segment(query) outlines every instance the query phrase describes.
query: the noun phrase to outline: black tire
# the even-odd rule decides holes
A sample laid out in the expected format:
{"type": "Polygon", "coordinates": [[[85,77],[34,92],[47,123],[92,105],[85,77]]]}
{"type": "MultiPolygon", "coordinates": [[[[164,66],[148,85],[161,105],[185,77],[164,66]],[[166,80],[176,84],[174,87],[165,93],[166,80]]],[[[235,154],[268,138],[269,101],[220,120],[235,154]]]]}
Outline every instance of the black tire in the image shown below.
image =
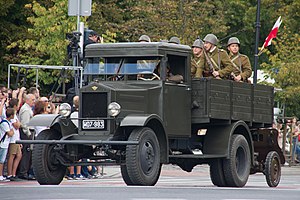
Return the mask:
{"type": "Polygon", "coordinates": [[[270,187],[274,187],[278,186],[279,183],[281,178],[281,165],[280,158],[277,152],[276,151],[272,151],[268,153],[265,162],[265,169],[264,173],[266,178],[267,183],[269,186],[270,187]]]}
{"type": "Polygon", "coordinates": [[[122,177],[124,181],[127,185],[134,185],[130,178],[128,174],[127,167],[126,165],[122,165],[120,166],[122,177]]]}
{"type": "MultiPolygon", "coordinates": [[[[32,163],[35,176],[39,184],[44,185],[56,185],[60,184],[63,179],[66,172],[66,166],[61,165],[56,158],[54,151],[54,149],[55,145],[41,144],[35,144],[33,149],[32,158],[32,163]]],[[[37,140],[56,140],[61,138],[60,134],[49,129],[45,130],[44,130],[38,135],[37,140]]]]}
{"type": "Polygon", "coordinates": [[[249,177],[251,164],[251,158],[249,146],[247,141],[243,135],[233,135],[231,138],[230,144],[229,155],[229,159],[224,159],[223,165],[224,171],[225,180],[227,184],[227,186],[232,187],[243,187],[247,182],[249,177]]]}
{"type": "Polygon", "coordinates": [[[139,141],[139,145],[128,145],[126,148],[126,155],[125,166],[127,170],[128,177],[126,177],[126,173],[121,174],[124,175],[123,179],[132,185],[154,186],[158,180],[161,171],[160,156],[160,149],[158,141],[156,136],[153,130],[147,127],[140,127],[142,128],[137,128],[132,131],[128,140],[139,141]]]}
{"type": "Polygon", "coordinates": [[[210,162],[210,177],[212,182],[215,186],[222,187],[226,187],[227,185],[225,179],[223,167],[223,159],[216,159],[210,162]]]}

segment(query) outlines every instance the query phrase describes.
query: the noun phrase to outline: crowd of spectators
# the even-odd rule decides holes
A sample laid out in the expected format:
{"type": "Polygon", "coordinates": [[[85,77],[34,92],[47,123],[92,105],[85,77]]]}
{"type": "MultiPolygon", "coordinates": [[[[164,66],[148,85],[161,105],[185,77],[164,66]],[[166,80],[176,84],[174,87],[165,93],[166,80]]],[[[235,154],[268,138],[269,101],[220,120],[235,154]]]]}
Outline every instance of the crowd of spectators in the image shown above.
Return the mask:
{"type": "Polygon", "coordinates": [[[32,139],[41,131],[48,127],[36,127],[32,128],[27,126],[27,124],[32,117],[37,114],[50,114],[56,112],[54,103],[50,102],[47,97],[40,97],[39,88],[33,87],[26,89],[25,87],[14,89],[16,90],[8,89],[5,85],[0,85],[0,119],[2,123],[0,125],[0,136],[2,140],[0,150],[2,158],[3,158],[0,163],[5,170],[5,162],[7,159],[7,174],[5,177],[3,173],[4,170],[0,168],[0,181],[14,181],[24,179],[29,180],[33,180],[35,179],[33,171],[31,167],[31,146],[28,144],[20,145],[22,144],[16,144],[16,141],[21,139],[32,139]],[[11,130],[13,134],[8,134],[11,130]],[[9,114],[12,110],[13,115],[9,114]]]}
{"type": "MultiPolygon", "coordinates": [[[[0,85],[0,141],[1,139],[0,148],[0,182],[10,181],[31,180],[35,180],[34,173],[31,164],[32,145],[28,144],[16,144],[16,140],[24,140],[33,139],[38,136],[39,133],[49,127],[41,126],[29,127],[27,124],[33,116],[41,114],[53,114],[58,113],[58,106],[53,101],[57,100],[51,97],[41,96],[38,88],[34,87],[27,89],[23,87],[14,90],[10,89],[3,85],[0,85]]],[[[79,179],[99,177],[96,166],[90,166],[76,167],[72,166],[66,174],[66,178],[78,180],[79,179]]],[[[75,95],[73,105],[75,109],[75,115],[78,114],[79,98],[75,95]]],[[[77,126],[78,122],[75,123],[77,126]]]]}
{"type": "Polygon", "coordinates": [[[284,152],[289,163],[292,165],[300,164],[300,122],[299,120],[298,122],[296,117],[291,117],[293,118],[288,118],[281,120],[279,120],[273,123],[273,128],[277,129],[279,134],[278,135],[278,143],[280,147],[280,148],[284,148],[283,152],[284,152]]]}

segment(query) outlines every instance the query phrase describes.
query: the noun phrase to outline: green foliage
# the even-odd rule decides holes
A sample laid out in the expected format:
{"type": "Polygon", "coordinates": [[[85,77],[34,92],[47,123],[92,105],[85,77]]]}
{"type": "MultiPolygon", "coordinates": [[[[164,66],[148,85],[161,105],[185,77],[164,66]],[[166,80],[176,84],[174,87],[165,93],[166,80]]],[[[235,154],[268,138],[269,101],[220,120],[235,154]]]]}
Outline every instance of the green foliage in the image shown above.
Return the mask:
{"type": "Polygon", "coordinates": [[[278,33],[277,38],[273,40],[271,45],[266,52],[268,60],[261,65],[263,69],[269,73],[271,78],[275,80],[274,86],[283,90],[276,93],[276,98],[281,104],[285,105],[286,110],[285,111],[286,116],[295,116],[300,117],[300,70],[299,66],[300,62],[300,48],[299,44],[300,40],[299,29],[300,23],[299,21],[300,17],[299,12],[294,12],[300,9],[300,1],[277,1],[278,12],[276,13],[278,16],[281,15],[283,21],[278,33]]]}
{"type": "Polygon", "coordinates": [[[25,16],[26,12],[25,11],[24,6],[29,0],[18,1],[14,0],[0,0],[0,38],[0,82],[4,84],[7,80],[7,67],[9,63],[13,63],[17,60],[19,56],[15,50],[8,51],[6,47],[12,42],[22,38],[26,38],[26,34],[24,34],[27,25],[25,16]]]}
{"type": "MultiPolygon", "coordinates": [[[[226,47],[228,37],[237,36],[241,42],[241,52],[249,56],[252,63],[254,56],[256,8],[257,1],[251,0],[216,0],[212,1],[202,0],[93,0],[92,15],[88,17],[81,17],[81,21],[103,36],[105,42],[137,41],[140,35],[145,34],[149,35],[153,41],[158,41],[168,39],[173,36],[178,36],[183,44],[191,45],[199,35],[201,39],[208,33],[215,33],[220,40],[220,46],[226,47]]],[[[68,42],[65,38],[66,33],[76,30],[76,17],[67,16],[68,0],[0,0],[0,22],[1,26],[0,39],[0,61],[1,67],[0,81],[4,82],[6,78],[6,67],[8,63],[44,64],[49,65],[66,65],[66,47],[68,42]]],[[[300,62],[299,53],[300,1],[282,0],[265,0],[261,2],[260,31],[260,46],[262,45],[277,18],[281,15],[283,21],[277,37],[260,58],[261,67],[275,80],[274,86],[284,90],[277,93],[276,99],[287,106],[286,112],[290,115],[296,115],[300,118],[298,111],[300,90],[299,81],[300,72],[298,68],[300,62]]],[[[40,76],[45,84],[53,83],[59,72],[45,72],[40,76]]],[[[34,81],[35,72],[30,72],[27,77],[34,81]]]]}
{"type": "MultiPolygon", "coordinates": [[[[32,25],[27,30],[27,37],[11,43],[7,48],[10,49],[18,49],[18,54],[20,58],[19,62],[25,64],[59,65],[65,65],[67,61],[66,57],[66,49],[68,42],[65,38],[66,33],[75,30],[76,26],[76,21],[75,17],[68,17],[67,12],[68,5],[66,0],[52,0],[52,5],[48,2],[44,6],[35,1],[24,6],[33,13],[26,20],[32,25]]],[[[53,83],[56,79],[52,77],[57,77],[60,71],[44,72],[41,69],[39,75],[41,81],[40,85],[53,83]]],[[[29,86],[33,84],[35,80],[35,70],[28,70],[28,80],[30,80],[29,86]]]]}
{"type": "Polygon", "coordinates": [[[76,19],[73,17],[67,17],[67,1],[63,0],[52,0],[53,6],[47,8],[43,6],[36,1],[26,5],[26,8],[31,9],[33,13],[33,15],[27,18],[28,22],[33,25],[28,30],[28,37],[24,40],[20,40],[12,43],[8,48],[13,48],[18,47],[22,53],[21,62],[24,63],[36,64],[55,65],[63,65],[66,57],[66,47],[68,42],[65,38],[65,34],[70,31],[75,30],[76,26],[76,19]]]}

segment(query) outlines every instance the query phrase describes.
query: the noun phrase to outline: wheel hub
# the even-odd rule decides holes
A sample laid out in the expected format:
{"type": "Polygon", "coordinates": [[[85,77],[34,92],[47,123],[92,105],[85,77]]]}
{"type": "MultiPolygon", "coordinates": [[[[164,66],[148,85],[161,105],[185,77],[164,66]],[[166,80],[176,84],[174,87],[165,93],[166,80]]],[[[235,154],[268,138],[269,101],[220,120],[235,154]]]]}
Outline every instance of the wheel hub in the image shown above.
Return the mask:
{"type": "Polygon", "coordinates": [[[153,167],[155,155],[154,154],[154,149],[151,143],[150,142],[146,142],[142,147],[141,152],[141,157],[140,155],[141,161],[141,166],[143,171],[147,173],[147,172],[151,171],[152,167],[153,167]]]}
{"type": "Polygon", "coordinates": [[[56,154],[54,148],[55,150],[54,146],[49,146],[48,156],[46,157],[48,157],[47,161],[48,165],[47,165],[49,170],[53,170],[53,171],[57,169],[57,166],[58,162],[56,158],[56,154]]]}

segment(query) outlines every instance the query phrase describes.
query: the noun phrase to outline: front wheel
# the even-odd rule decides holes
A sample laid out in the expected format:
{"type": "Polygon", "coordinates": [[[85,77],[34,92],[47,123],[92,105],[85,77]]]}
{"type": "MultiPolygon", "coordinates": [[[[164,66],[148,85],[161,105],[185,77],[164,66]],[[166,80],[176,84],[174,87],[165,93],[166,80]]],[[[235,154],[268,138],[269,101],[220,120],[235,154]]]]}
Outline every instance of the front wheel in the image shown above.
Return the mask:
{"type": "MultiPolygon", "coordinates": [[[[55,185],[60,184],[66,172],[66,166],[61,165],[57,159],[56,160],[56,155],[57,151],[55,149],[55,145],[43,144],[35,144],[33,149],[32,158],[32,163],[35,176],[39,184],[44,185],[55,185]]],[[[38,135],[37,139],[40,140],[56,140],[60,139],[60,135],[59,133],[49,129],[45,130],[44,130],[38,135]]]]}
{"type": "Polygon", "coordinates": [[[133,141],[139,141],[139,145],[128,145],[126,148],[126,157],[125,164],[122,170],[123,171],[122,175],[125,182],[130,185],[134,185],[151,186],[155,185],[158,180],[161,171],[160,156],[160,149],[158,141],[156,136],[153,130],[147,127],[140,127],[142,128],[137,128],[132,131],[128,140],[133,141]]]}
{"type": "Polygon", "coordinates": [[[134,185],[132,181],[131,182],[130,178],[128,174],[127,167],[126,165],[122,165],[120,166],[122,177],[124,181],[127,185],[134,185]]]}
{"type": "Polygon", "coordinates": [[[265,168],[264,173],[266,178],[267,184],[271,187],[275,187],[279,184],[281,176],[281,165],[280,158],[277,152],[276,151],[272,151],[267,154],[267,155],[265,163],[265,168]]]}

